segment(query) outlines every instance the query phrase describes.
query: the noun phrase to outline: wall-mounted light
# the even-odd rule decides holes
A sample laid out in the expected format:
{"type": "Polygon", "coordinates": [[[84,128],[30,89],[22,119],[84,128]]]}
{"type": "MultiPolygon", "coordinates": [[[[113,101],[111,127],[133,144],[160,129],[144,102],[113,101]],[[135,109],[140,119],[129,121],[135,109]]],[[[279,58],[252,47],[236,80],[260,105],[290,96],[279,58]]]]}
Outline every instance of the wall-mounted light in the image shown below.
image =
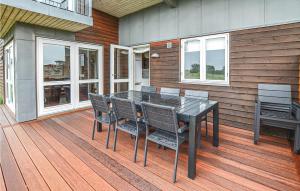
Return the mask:
{"type": "Polygon", "coordinates": [[[157,53],[152,53],[151,56],[151,58],[159,58],[161,56],[157,53]]]}

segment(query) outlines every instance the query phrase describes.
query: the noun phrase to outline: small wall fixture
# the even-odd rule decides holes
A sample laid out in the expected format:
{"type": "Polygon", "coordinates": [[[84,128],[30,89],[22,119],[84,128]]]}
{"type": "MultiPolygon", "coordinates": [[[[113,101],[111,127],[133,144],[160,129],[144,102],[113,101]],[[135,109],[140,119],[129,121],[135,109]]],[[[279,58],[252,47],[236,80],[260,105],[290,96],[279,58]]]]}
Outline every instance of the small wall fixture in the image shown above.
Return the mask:
{"type": "Polygon", "coordinates": [[[151,56],[151,58],[159,58],[161,56],[157,53],[152,53],[151,56]]]}

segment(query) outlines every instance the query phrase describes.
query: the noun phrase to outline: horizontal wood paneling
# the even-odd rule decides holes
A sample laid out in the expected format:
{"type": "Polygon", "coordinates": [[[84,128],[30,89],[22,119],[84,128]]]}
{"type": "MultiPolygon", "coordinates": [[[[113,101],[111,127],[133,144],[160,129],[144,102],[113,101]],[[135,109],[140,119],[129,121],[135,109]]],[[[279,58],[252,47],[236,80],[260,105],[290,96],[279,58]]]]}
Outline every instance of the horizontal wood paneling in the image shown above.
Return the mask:
{"type": "Polygon", "coordinates": [[[104,92],[107,93],[109,92],[110,82],[110,44],[118,44],[118,18],[115,17],[94,9],[93,10],[93,26],[83,30],[76,33],[75,32],[75,37],[77,41],[89,42],[103,45],[104,51],[104,69],[103,73],[104,81],[104,92]]]}
{"type": "Polygon", "coordinates": [[[192,84],[186,84],[180,83],[180,39],[172,40],[173,46],[169,49],[166,48],[166,41],[151,43],[151,53],[160,53],[160,58],[151,58],[151,84],[158,87],[179,87],[183,96],[185,89],[190,89],[208,91],[210,99],[220,101],[220,115],[221,123],[223,124],[241,128],[251,129],[252,127],[254,113],[254,104],[257,94],[257,83],[292,84],[292,96],[295,101],[299,101],[299,79],[300,47],[300,23],[292,24],[237,31],[230,33],[230,86],[226,87],[192,84]]]}

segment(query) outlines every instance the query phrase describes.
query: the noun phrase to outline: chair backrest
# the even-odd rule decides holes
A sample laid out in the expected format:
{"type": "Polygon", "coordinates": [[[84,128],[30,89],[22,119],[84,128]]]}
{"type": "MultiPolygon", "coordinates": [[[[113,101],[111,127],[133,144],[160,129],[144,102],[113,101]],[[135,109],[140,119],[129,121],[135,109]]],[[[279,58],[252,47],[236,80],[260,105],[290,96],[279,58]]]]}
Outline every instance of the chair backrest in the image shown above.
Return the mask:
{"type": "Polygon", "coordinates": [[[154,104],[142,102],[142,108],[144,116],[145,121],[147,125],[152,127],[173,133],[177,134],[178,128],[178,124],[176,112],[174,107],[165,106],[154,104]]]}
{"type": "Polygon", "coordinates": [[[152,93],[156,93],[156,87],[152,86],[142,86],[141,89],[142,92],[152,93]]]}
{"type": "Polygon", "coordinates": [[[162,87],[160,91],[160,94],[170,95],[179,96],[180,92],[180,89],[172,88],[166,88],[162,87]]]}
{"type": "Polygon", "coordinates": [[[204,91],[189,90],[185,90],[185,97],[187,97],[199,99],[203,99],[208,100],[208,92],[204,91]]]}
{"type": "Polygon", "coordinates": [[[107,100],[105,96],[97,94],[89,93],[89,97],[91,101],[92,105],[93,108],[95,112],[99,112],[108,113],[109,111],[108,101],[107,100]]]}
{"type": "Polygon", "coordinates": [[[137,111],[136,113],[136,108],[135,104],[133,100],[124,99],[115,97],[111,97],[111,100],[114,113],[117,120],[123,119],[127,119],[133,121],[137,121],[137,115],[136,117],[137,111]]]}
{"type": "Polygon", "coordinates": [[[265,84],[259,84],[258,87],[258,101],[260,101],[262,109],[263,108],[264,109],[280,111],[289,112],[291,111],[292,100],[291,93],[291,86],[289,85],[266,84],[265,84]]]}

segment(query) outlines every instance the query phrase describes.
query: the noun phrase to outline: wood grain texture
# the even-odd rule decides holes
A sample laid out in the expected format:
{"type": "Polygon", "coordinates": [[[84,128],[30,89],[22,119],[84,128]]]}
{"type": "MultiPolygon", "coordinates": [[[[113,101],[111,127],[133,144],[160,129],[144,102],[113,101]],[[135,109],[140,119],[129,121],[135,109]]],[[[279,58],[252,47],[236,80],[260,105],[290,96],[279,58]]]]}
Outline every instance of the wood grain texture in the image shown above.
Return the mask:
{"type": "Polygon", "coordinates": [[[96,44],[103,45],[104,53],[104,63],[103,61],[104,67],[103,75],[104,83],[104,93],[108,93],[109,92],[110,82],[110,45],[113,44],[118,44],[118,30],[119,25],[118,22],[118,18],[112,16],[100,11],[93,9],[92,15],[93,19],[93,26],[75,33],[75,39],[78,41],[94,43],[96,44]]]}
{"type": "Polygon", "coordinates": [[[230,33],[230,86],[228,87],[180,83],[180,39],[151,43],[151,53],[160,53],[160,58],[151,58],[151,67],[150,71],[151,81],[151,85],[159,87],[169,87],[180,88],[183,96],[185,89],[200,90],[209,92],[209,98],[220,102],[220,120],[221,124],[252,130],[254,111],[254,105],[257,94],[257,83],[292,84],[292,96],[295,101],[299,101],[299,88],[300,80],[299,76],[300,52],[300,23],[292,24],[269,27],[236,31],[230,33]],[[173,42],[172,48],[166,49],[166,42],[173,42]]]}
{"type": "Polygon", "coordinates": [[[211,146],[212,131],[209,127],[209,137],[202,139],[201,147],[197,154],[197,177],[193,180],[187,178],[188,143],[184,143],[180,149],[178,168],[178,181],[173,185],[172,180],[174,151],[170,150],[157,149],[156,144],[149,144],[148,161],[148,167],[143,167],[144,136],[141,137],[138,149],[138,158],[137,163],[132,163],[132,151],[135,143],[127,134],[120,132],[118,136],[118,146],[116,152],[112,152],[112,143],[109,144],[109,149],[105,149],[105,142],[107,126],[103,125],[103,132],[96,133],[95,140],[91,140],[91,136],[93,120],[93,110],[83,110],[26,123],[16,124],[5,107],[0,106],[1,121],[7,126],[0,128],[1,148],[1,155],[0,188],[11,190],[40,190],[41,179],[48,185],[51,190],[66,190],[70,189],[75,190],[89,189],[96,190],[208,190],[220,190],[224,191],[233,190],[284,190],[295,191],[300,190],[300,158],[292,153],[291,146],[287,140],[275,137],[262,136],[259,145],[253,145],[252,140],[252,132],[223,125],[220,128],[220,144],[218,148],[211,146]],[[35,178],[29,179],[36,171],[41,173],[35,178]]]}

